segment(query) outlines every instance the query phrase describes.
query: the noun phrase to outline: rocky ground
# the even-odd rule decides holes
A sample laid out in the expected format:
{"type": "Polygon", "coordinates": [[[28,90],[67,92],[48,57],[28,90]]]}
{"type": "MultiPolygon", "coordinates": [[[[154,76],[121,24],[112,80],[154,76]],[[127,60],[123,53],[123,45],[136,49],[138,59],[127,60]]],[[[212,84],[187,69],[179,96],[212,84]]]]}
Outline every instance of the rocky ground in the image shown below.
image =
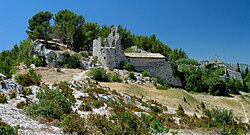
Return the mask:
{"type": "MultiPolygon", "coordinates": [[[[100,85],[96,82],[90,79],[87,75],[88,70],[81,70],[72,73],[71,76],[72,78],[68,81],[68,85],[73,91],[73,95],[76,100],[75,104],[76,105],[72,106],[73,111],[78,113],[81,117],[86,118],[90,115],[101,115],[110,116],[112,108],[113,107],[105,102],[111,100],[118,104],[129,104],[133,103],[132,111],[137,117],[141,117],[142,114],[150,114],[152,111],[149,106],[156,106],[163,110],[166,107],[167,109],[161,113],[171,116],[174,121],[173,124],[180,125],[180,118],[176,114],[176,108],[170,107],[171,106],[163,106],[154,101],[147,98],[140,100],[142,97],[138,96],[133,96],[126,94],[119,90],[117,91],[111,89],[111,88],[104,85],[100,85]],[[79,109],[82,104],[84,104],[84,99],[88,99],[91,97],[90,93],[95,98],[100,101],[105,101],[102,106],[97,108],[93,108],[92,111],[83,111],[79,109]],[[87,91],[79,90],[79,88],[84,89],[93,89],[93,87],[99,91],[87,91]],[[146,107],[145,104],[149,104],[146,107]]],[[[16,105],[21,102],[26,100],[28,98],[33,102],[37,102],[36,93],[39,91],[40,87],[36,86],[32,86],[28,87],[32,90],[32,94],[24,97],[20,93],[13,99],[8,99],[8,103],[0,104],[0,118],[5,122],[12,126],[20,126],[18,133],[22,135],[30,134],[35,135],[42,135],[47,134],[52,135],[63,134],[62,129],[56,127],[49,123],[42,123],[25,115],[22,110],[17,108],[16,105]]],[[[140,73],[135,73],[136,80],[126,80],[124,84],[128,83],[131,84],[141,85],[148,84],[153,86],[154,82],[152,81],[150,77],[143,77],[140,73]]],[[[23,88],[14,81],[10,79],[8,80],[4,80],[5,84],[1,83],[1,92],[8,94],[8,93],[14,89],[19,90],[23,88]]],[[[209,131],[205,132],[204,131],[183,129],[182,130],[171,129],[168,135],[176,133],[181,135],[182,134],[218,134],[213,131],[209,131]]],[[[128,73],[127,71],[117,70],[112,71],[119,73],[121,77],[126,78],[128,73]]],[[[46,72],[43,70],[45,76],[47,74],[56,73],[58,72],[49,68],[49,72],[46,72]]],[[[53,90],[53,86],[47,82],[47,85],[53,90]]],[[[194,113],[188,112],[188,116],[193,116],[194,113]]],[[[61,74],[66,71],[68,70],[63,70],[61,74]]],[[[198,115],[196,116],[200,117],[203,115],[198,115]]],[[[55,82],[54,83],[58,81],[54,78],[55,82]]]]}

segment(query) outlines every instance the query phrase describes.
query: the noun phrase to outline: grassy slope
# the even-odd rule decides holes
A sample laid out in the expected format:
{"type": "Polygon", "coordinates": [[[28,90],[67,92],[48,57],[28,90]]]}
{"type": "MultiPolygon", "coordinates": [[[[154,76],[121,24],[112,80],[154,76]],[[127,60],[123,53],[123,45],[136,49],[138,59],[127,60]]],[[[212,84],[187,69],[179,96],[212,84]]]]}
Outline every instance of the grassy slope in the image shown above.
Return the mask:
{"type": "Polygon", "coordinates": [[[190,114],[197,113],[201,113],[197,107],[200,103],[202,101],[205,103],[208,108],[213,108],[215,107],[224,108],[228,110],[232,109],[236,117],[238,117],[245,121],[245,115],[242,107],[240,103],[238,102],[242,102],[246,109],[248,118],[250,117],[250,98],[246,98],[238,97],[237,98],[231,97],[218,97],[209,95],[199,94],[195,94],[189,93],[181,89],[178,89],[172,88],[168,90],[158,90],[152,85],[124,84],[126,83],[103,83],[102,81],[101,85],[104,86],[109,87],[118,91],[119,92],[129,93],[131,95],[135,95],[140,97],[142,96],[146,99],[152,99],[158,101],[158,102],[173,108],[177,108],[178,105],[181,104],[186,112],[186,113],[190,114]],[[187,102],[184,102],[184,97],[186,98],[187,102]]]}

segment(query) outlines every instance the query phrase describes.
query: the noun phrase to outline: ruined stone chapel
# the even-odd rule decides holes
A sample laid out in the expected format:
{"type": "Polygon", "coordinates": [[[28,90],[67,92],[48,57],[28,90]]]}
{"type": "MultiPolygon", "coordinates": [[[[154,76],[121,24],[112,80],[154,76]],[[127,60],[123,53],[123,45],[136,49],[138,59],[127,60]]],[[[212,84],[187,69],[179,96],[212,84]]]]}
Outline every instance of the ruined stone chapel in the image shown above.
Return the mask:
{"type": "Polygon", "coordinates": [[[159,53],[152,53],[144,51],[138,51],[134,53],[124,53],[122,46],[121,39],[122,37],[117,32],[117,28],[113,26],[111,29],[111,32],[108,36],[108,37],[104,39],[104,44],[102,44],[102,40],[100,36],[98,39],[93,40],[93,56],[96,56],[100,62],[104,67],[111,68],[119,68],[121,61],[128,62],[135,68],[135,70],[140,72],[145,70],[149,72],[153,77],[159,77],[167,81],[169,85],[180,87],[182,86],[182,82],[177,73],[177,67],[178,66],[173,63],[169,62],[167,62],[165,57],[159,53]]]}

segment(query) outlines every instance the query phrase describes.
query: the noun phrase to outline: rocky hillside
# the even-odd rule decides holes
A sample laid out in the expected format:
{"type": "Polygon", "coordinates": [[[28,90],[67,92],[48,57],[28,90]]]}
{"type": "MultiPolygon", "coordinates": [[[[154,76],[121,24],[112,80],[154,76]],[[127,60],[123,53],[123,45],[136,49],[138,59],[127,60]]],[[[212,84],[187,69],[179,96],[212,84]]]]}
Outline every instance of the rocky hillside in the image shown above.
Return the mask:
{"type": "MultiPolygon", "coordinates": [[[[189,114],[185,114],[185,111],[181,105],[174,109],[170,107],[163,105],[155,100],[148,100],[140,96],[132,96],[108,87],[103,87],[97,82],[91,79],[91,74],[88,75],[86,70],[79,73],[75,74],[71,80],[53,84],[46,83],[42,82],[28,86],[19,85],[16,81],[20,83],[25,80],[20,81],[17,76],[13,81],[2,79],[1,87],[2,85],[0,100],[1,102],[0,107],[1,121],[15,127],[14,129],[18,129],[18,134],[63,134],[67,133],[88,134],[151,134],[155,133],[164,134],[198,134],[209,134],[232,133],[236,132],[245,133],[249,128],[249,124],[244,124],[234,118],[233,114],[229,111],[217,109],[211,110],[206,108],[202,102],[199,108],[203,115],[189,114]],[[14,84],[15,87],[4,87],[9,83],[14,84]]],[[[127,80],[126,83],[135,83],[143,85],[143,82],[150,83],[151,78],[144,78],[139,75],[135,75],[135,81],[127,80]]],[[[35,71],[29,70],[24,76],[32,82],[37,82],[33,79],[39,78],[35,71]]],[[[117,72],[127,73],[122,71],[110,71],[117,72]]],[[[0,127],[0,132],[2,131],[0,127]]]]}

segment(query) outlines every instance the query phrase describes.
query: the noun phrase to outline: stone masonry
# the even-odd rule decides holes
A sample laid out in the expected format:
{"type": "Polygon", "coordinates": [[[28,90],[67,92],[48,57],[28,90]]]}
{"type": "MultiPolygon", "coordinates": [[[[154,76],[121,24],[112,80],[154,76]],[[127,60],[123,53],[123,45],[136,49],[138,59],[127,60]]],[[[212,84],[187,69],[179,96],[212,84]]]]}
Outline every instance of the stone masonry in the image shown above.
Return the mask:
{"type": "Polygon", "coordinates": [[[119,34],[117,33],[117,29],[116,27],[112,27],[111,32],[108,36],[108,37],[104,39],[104,45],[102,45],[102,39],[100,38],[94,40],[93,43],[93,56],[97,56],[98,58],[98,59],[103,66],[110,68],[118,68],[120,64],[121,61],[126,61],[126,58],[123,52],[123,50],[121,44],[121,38],[119,34]]]}

